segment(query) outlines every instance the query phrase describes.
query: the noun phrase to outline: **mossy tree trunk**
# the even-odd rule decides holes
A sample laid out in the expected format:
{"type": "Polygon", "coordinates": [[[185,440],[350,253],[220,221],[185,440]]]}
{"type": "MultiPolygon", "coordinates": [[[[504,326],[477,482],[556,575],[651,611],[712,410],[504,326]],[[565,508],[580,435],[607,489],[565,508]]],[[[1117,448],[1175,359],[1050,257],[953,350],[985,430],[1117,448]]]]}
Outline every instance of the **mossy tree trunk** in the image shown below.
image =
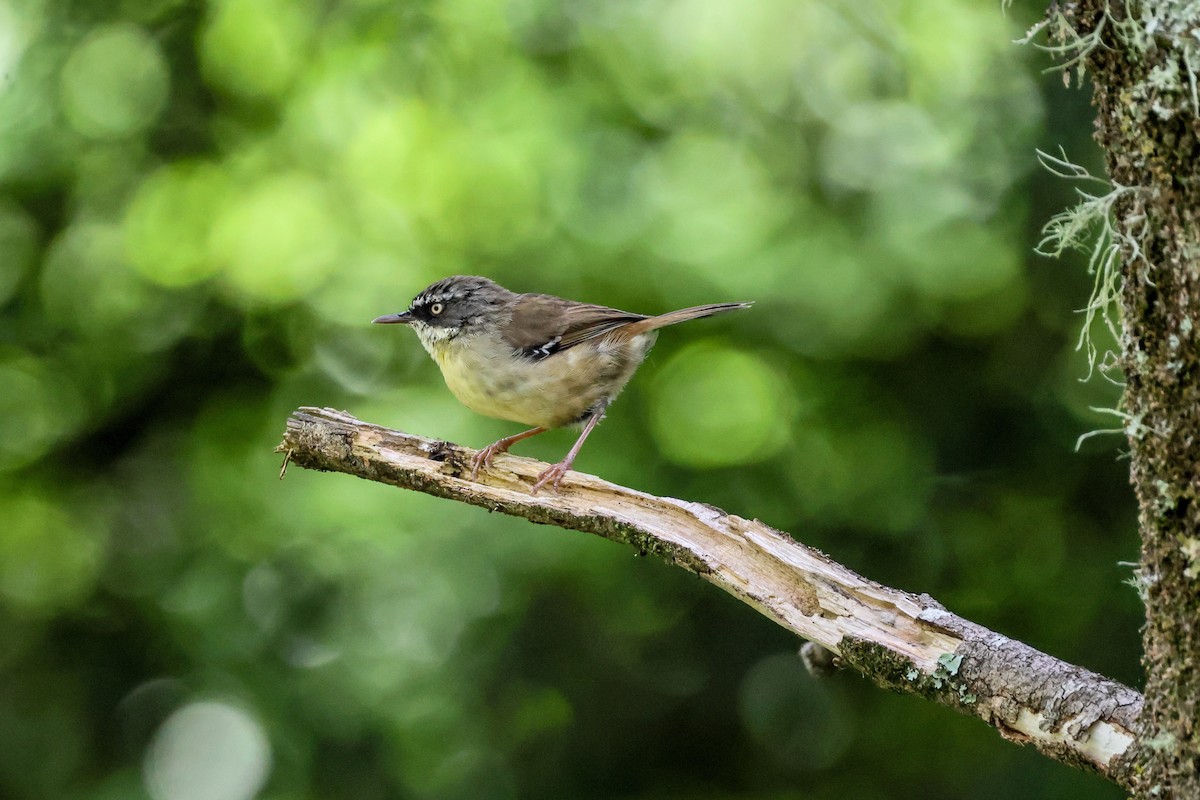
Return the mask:
{"type": "Polygon", "coordinates": [[[1144,633],[1145,707],[1134,787],[1136,797],[1200,798],[1200,419],[1200,98],[1196,92],[1200,65],[1200,3],[1181,0],[1088,0],[1059,7],[1059,42],[1077,47],[1092,82],[1097,110],[1096,138],[1104,150],[1114,190],[1113,240],[1120,249],[1121,364],[1126,382],[1122,411],[1131,452],[1131,480],[1137,496],[1142,547],[1139,581],[1147,608],[1144,633]]]}

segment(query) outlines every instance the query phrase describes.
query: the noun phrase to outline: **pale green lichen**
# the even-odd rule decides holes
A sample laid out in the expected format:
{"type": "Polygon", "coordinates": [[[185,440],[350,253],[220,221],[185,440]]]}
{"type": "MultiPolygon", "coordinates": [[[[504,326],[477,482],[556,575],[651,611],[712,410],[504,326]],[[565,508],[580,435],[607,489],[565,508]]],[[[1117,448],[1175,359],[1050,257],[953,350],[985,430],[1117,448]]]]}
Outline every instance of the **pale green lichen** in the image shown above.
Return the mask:
{"type": "Polygon", "coordinates": [[[1090,411],[1116,416],[1124,421],[1125,425],[1120,428],[1101,429],[1088,432],[1080,436],[1076,442],[1075,448],[1077,452],[1084,441],[1094,436],[1108,434],[1123,434],[1130,439],[1140,440],[1151,434],[1165,436],[1164,432],[1144,423],[1144,413],[1131,414],[1122,410],[1100,407],[1089,407],[1090,411]]]}
{"type": "Polygon", "coordinates": [[[1051,5],[1044,17],[1028,29],[1025,36],[1017,40],[1017,44],[1029,44],[1058,58],[1064,58],[1064,62],[1049,68],[1045,72],[1062,70],[1068,83],[1070,67],[1078,66],[1080,84],[1082,83],[1083,61],[1095,48],[1102,46],[1102,39],[1106,26],[1113,20],[1106,2],[1104,12],[1092,30],[1081,36],[1071,21],[1057,4],[1051,5]],[[1034,40],[1043,31],[1047,33],[1047,37],[1051,44],[1042,44],[1034,40]]]}
{"type": "MultiPolygon", "coordinates": [[[[1080,34],[1068,6],[1053,5],[1019,42],[1032,44],[1064,61],[1054,68],[1068,70],[1077,64],[1081,72],[1087,57],[1100,47],[1123,46],[1131,60],[1140,63],[1153,56],[1155,62],[1145,70],[1145,78],[1132,86],[1129,102],[1151,108],[1154,114],[1166,120],[1178,112],[1185,96],[1193,113],[1200,118],[1200,94],[1197,90],[1196,68],[1200,66],[1200,34],[1194,22],[1200,15],[1200,0],[1143,0],[1127,4],[1118,19],[1107,2],[1087,32],[1080,34]],[[1037,44],[1033,39],[1045,31],[1050,44],[1037,44]]],[[[1086,253],[1093,282],[1077,346],[1087,354],[1089,379],[1098,366],[1105,377],[1119,373],[1120,358],[1105,347],[1103,353],[1093,338],[1093,323],[1100,319],[1114,341],[1120,341],[1118,301],[1123,257],[1128,269],[1149,267],[1139,243],[1147,237],[1149,221],[1145,214],[1124,213],[1121,225],[1114,224],[1116,203],[1132,199],[1144,189],[1105,182],[1080,165],[1072,163],[1061,149],[1058,157],[1038,150],[1039,161],[1053,174],[1069,180],[1094,182],[1108,190],[1101,192],[1076,189],[1080,202],[1052,217],[1043,228],[1043,236],[1035,251],[1055,258],[1072,249],[1086,253]]],[[[1124,433],[1138,439],[1154,429],[1117,409],[1097,409],[1124,418],[1123,428],[1092,431],[1080,437],[1076,446],[1092,436],[1107,433],[1124,433]]],[[[1137,360],[1145,355],[1135,348],[1127,348],[1127,357],[1137,360]]],[[[1183,370],[1184,362],[1168,364],[1168,369],[1183,370]]]]}
{"type": "Polygon", "coordinates": [[[1135,0],[1124,5],[1124,12],[1118,19],[1107,2],[1091,29],[1081,35],[1072,20],[1059,4],[1052,5],[1044,18],[1030,28],[1017,43],[1030,44],[1063,60],[1053,70],[1063,70],[1067,76],[1071,67],[1077,67],[1081,86],[1085,60],[1096,48],[1110,46],[1105,40],[1105,33],[1111,28],[1112,40],[1124,47],[1131,61],[1143,62],[1153,57],[1156,61],[1144,79],[1132,87],[1132,98],[1146,101],[1155,114],[1167,120],[1177,112],[1176,100],[1186,97],[1194,116],[1200,117],[1200,94],[1197,83],[1197,70],[1200,66],[1200,41],[1195,22],[1200,16],[1200,0],[1135,0]],[[1038,43],[1034,40],[1042,32],[1046,33],[1049,44],[1038,43]]]}
{"type": "Polygon", "coordinates": [[[931,678],[934,688],[941,689],[944,685],[956,691],[961,702],[968,705],[973,704],[977,699],[976,695],[969,692],[965,682],[954,680],[964,659],[962,654],[944,653],[937,658],[937,666],[931,678]]]}
{"type": "Polygon", "coordinates": [[[933,674],[923,671],[910,660],[876,643],[845,636],[839,643],[838,648],[845,662],[858,669],[880,685],[890,689],[915,694],[952,706],[972,705],[977,702],[977,696],[969,691],[966,681],[957,675],[964,657],[951,653],[940,655],[933,674]]]}
{"type": "MultiPolygon", "coordinates": [[[[1153,50],[1167,56],[1151,69],[1145,81],[1134,88],[1135,94],[1140,90],[1153,90],[1162,95],[1185,95],[1195,116],[1200,117],[1200,93],[1197,86],[1196,68],[1200,66],[1200,37],[1197,33],[1196,21],[1200,16],[1200,0],[1143,0],[1129,3],[1129,15],[1114,27],[1119,39],[1130,51],[1144,56],[1153,50]]],[[[1153,104],[1157,113],[1160,106],[1166,110],[1168,118],[1175,110],[1160,99],[1153,104]]]]}
{"type": "Polygon", "coordinates": [[[951,677],[957,674],[963,659],[962,655],[950,653],[944,653],[937,658],[938,667],[935,674],[939,672],[944,673],[947,677],[951,677]]]}
{"type": "Polygon", "coordinates": [[[1200,539],[1189,536],[1182,536],[1180,542],[1181,550],[1188,561],[1188,565],[1184,570],[1184,576],[1190,580],[1194,580],[1200,577],[1200,539]]]}
{"type": "Polygon", "coordinates": [[[1141,745],[1149,749],[1154,750],[1165,751],[1174,749],[1178,742],[1177,737],[1172,733],[1165,731],[1160,731],[1152,735],[1143,737],[1140,742],[1141,745]]]}
{"type": "MultiPolygon", "coordinates": [[[[1113,224],[1113,209],[1118,200],[1137,191],[1132,187],[1113,186],[1108,192],[1097,195],[1077,187],[1076,192],[1081,199],[1076,205],[1053,216],[1043,228],[1043,237],[1034,250],[1041,255],[1058,258],[1071,249],[1088,253],[1088,271],[1093,277],[1093,287],[1086,306],[1081,309],[1084,319],[1077,347],[1087,353],[1089,367],[1088,378],[1097,364],[1100,353],[1092,338],[1092,324],[1099,315],[1115,341],[1120,336],[1116,302],[1120,284],[1120,259],[1122,246],[1136,258],[1142,257],[1137,237],[1121,232],[1113,224]]],[[[1087,169],[1070,161],[1061,149],[1059,157],[1040,150],[1036,153],[1043,166],[1056,176],[1075,181],[1091,181],[1107,187],[1109,183],[1091,174],[1087,169]]]]}
{"type": "Polygon", "coordinates": [[[1178,501],[1178,499],[1170,484],[1166,481],[1160,478],[1153,481],[1153,485],[1156,493],[1154,500],[1155,510],[1161,515],[1175,508],[1178,501]]]}
{"type": "Polygon", "coordinates": [[[1133,588],[1137,593],[1140,600],[1144,603],[1148,596],[1149,590],[1154,581],[1145,571],[1140,564],[1133,562],[1118,562],[1120,566],[1127,566],[1132,568],[1130,577],[1122,581],[1127,585],[1133,588]]]}

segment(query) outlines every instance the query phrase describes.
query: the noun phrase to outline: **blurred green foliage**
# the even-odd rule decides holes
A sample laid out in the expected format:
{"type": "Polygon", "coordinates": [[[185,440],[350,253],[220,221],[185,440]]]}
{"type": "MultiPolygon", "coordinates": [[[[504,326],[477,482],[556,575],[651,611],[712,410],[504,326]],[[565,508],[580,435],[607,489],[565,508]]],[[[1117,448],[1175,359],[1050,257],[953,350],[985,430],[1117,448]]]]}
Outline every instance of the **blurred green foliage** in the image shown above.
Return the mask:
{"type": "MultiPolygon", "coordinates": [[[[984,725],[844,676],[817,682],[801,671],[792,637],[702,582],[609,544],[338,476],[293,472],[280,484],[273,449],[288,411],[300,404],[342,406],[364,419],[478,446],[515,429],[459,408],[413,337],[367,324],[442,275],[482,272],[517,290],[543,291],[650,313],[702,302],[756,299],[753,311],[670,330],[581,457],[579,468],[650,491],[701,500],[773,523],[879,581],[935,595],[958,613],[1127,682],[1137,682],[1138,602],[1117,562],[1136,558],[1133,506],[1113,438],[1072,450],[1077,435],[1106,424],[1087,407],[1114,404],[1118,389],[1087,374],[1073,344],[1088,280],[1080,265],[1033,261],[1037,225],[1069,200],[1068,188],[1033,170],[1035,145],[1089,159],[1087,97],[1040,76],[1041,58],[1009,43],[1038,10],[964,1],[720,0],[0,0],[0,795],[12,798],[651,798],[1118,797],[1114,787],[1003,743],[984,725]]],[[[558,459],[572,436],[563,432],[521,446],[524,453],[558,459]]]]}

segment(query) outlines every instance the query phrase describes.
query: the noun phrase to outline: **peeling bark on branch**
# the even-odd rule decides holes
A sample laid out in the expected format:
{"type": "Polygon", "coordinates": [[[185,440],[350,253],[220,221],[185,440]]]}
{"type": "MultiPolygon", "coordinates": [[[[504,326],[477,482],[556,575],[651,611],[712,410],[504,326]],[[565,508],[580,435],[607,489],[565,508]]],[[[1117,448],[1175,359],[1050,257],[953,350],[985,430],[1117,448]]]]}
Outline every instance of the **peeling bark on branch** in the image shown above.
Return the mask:
{"type": "Polygon", "coordinates": [[[705,504],[649,495],[576,472],[569,472],[560,494],[531,496],[528,489],[544,465],[531,459],[505,455],[476,482],[468,479],[470,451],[446,442],[431,440],[372,425],[331,409],[301,408],[290,416],[280,448],[289,463],[311,469],[341,472],[470,504],[547,524],[596,534],[661,557],[710,581],[796,634],[826,648],[881,686],[930,699],[984,720],[1010,740],[1033,745],[1051,758],[1095,771],[1120,784],[1129,785],[1127,750],[1136,737],[1143,698],[1135,690],[1055,658],[952,614],[927,595],[915,595],[874,583],[759,521],[742,519],[705,504]]]}

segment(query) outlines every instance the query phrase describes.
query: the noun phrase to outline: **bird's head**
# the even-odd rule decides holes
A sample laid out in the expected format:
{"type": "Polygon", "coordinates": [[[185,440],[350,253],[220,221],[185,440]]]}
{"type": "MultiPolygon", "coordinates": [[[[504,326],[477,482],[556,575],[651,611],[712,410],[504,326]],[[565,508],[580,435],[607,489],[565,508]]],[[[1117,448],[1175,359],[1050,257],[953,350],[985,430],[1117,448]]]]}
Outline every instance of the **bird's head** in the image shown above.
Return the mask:
{"type": "Polygon", "coordinates": [[[480,332],[489,322],[493,320],[514,295],[509,291],[489,279],[478,276],[452,276],[437,281],[418,293],[404,312],[380,316],[372,321],[377,324],[406,324],[414,329],[425,348],[432,354],[438,345],[461,335],[480,332]]]}

